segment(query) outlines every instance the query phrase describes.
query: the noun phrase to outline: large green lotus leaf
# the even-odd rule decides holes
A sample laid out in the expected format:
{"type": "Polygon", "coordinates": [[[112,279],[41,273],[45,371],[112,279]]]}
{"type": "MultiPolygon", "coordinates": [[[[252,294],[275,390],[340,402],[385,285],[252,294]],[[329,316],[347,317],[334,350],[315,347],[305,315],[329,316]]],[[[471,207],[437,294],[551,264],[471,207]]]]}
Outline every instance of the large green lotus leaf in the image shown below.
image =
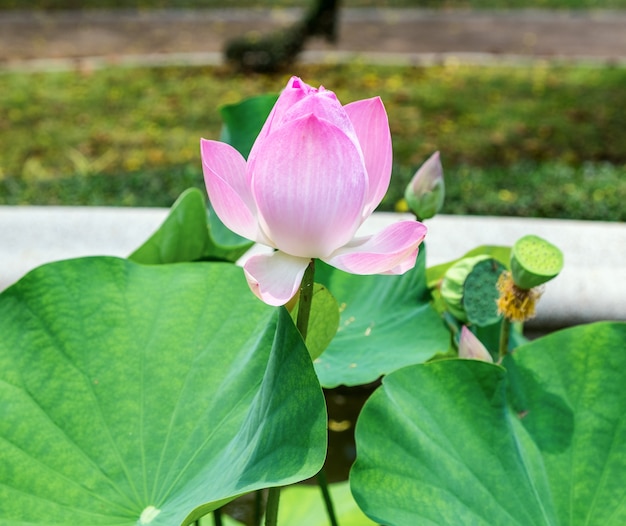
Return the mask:
{"type": "Polygon", "coordinates": [[[314,474],[324,462],[326,446],[326,419],[324,399],[306,349],[286,310],[270,308],[251,295],[239,268],[227,263],[198,263],[146,266],[115,258],[87,258],[50,264],[35,270],[0,295],[0,522],[4,526],[47,524],[59,526],[93,525],[162,526],[186,525],[237,495],[256,489],[299,481],[314,474]]]}
{"type": "Polygon", "coordinates": [[[450,337],[440,317],[429,303],[429,296],[425,282],[425,251],[422,247],[415,268],[400,276],[380,275],[362,276],[345,273],[321,262],[316,263],[316,280],[327,287],[339,303],[341,316],[338,332],[326,350],[315,362],[315,368],[321,383],[324,387],[335,387],[340,384],[353,385],[365,384],[374,381],[381,376],[406,365],[424,362],[438,352],[444,352],[448,349],[450,337]]]}
{"type": "Polygon", "coordinates": [[[527,344],[505,362],[511,385],[509,396],[511,403],[523,426],[541,451],[546,472],[550,481],[555,508],[561,524],[610,525],[626,525],[626,391],[624,387],[626,368],[626,323],[600,322],[561,331],[527,344]]]}
{"type": "Polygon", "coordinates": [[[206,201],[203,193],[194,187],[182,193],[172,207],[165,221],[150,238],[128,257],[133,261],[145,264],[159,264],[185,262],[204,260],[221,260],[234,262],[250,248],[253,243],[233,233],[225,227],[212,211],[207,216],[206,201]]]}
{"type": "Polygon", "coordinates": [[[247,158],[250,151],[262,127],[278,97],[278,94],[265,94],[246,99],[238,103],[222,106],[220,109],[220,114],[224,122],[221,134],[220,140],[231,145],[247,158]]]}
{"type": "Polygon", "coordinates": [[[506,362],[507,369],[480,361],[452,360],[408,367],[388,375],[364,407],[356,428],[357,460],[351,474],[351,486],[357,502],[370,518],[388,525],[434,524],[439,525],[573,525],[618,526],[626,524],[626,418],[626,392],[623,388],[626,365],[626,323],[600,323],[564,330],[522,346],[506,362]]]}

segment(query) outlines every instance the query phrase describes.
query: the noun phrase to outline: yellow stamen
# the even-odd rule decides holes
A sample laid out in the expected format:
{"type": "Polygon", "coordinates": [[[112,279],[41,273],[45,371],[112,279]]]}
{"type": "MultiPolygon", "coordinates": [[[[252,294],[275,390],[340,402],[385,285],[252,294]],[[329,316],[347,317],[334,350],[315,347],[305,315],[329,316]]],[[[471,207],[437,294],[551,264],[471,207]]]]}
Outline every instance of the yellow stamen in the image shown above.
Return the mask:
{"type": "Polygon", "coordinates": [[[497,283],[497,287],[500,293],[499,299],[497,300],[498,312],[513,322],[522,322],[534,317],[536,304],[540,297],[543,291],[541,287],[537,287],[530,289],[522,289],[515,285],[510,272],[503,272],[499,278],[497,283]]]}

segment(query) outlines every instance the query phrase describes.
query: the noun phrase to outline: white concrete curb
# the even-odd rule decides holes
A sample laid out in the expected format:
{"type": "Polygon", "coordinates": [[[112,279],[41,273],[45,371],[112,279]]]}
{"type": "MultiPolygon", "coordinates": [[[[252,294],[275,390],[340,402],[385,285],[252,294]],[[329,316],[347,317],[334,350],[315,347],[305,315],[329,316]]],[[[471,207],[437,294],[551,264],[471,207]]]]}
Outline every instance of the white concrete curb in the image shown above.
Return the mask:
{"type": "MultiPolygon", "coordinates": [[[[542,300],[539,304],[537,317],[531,325],[538,327],[559,327],[600,320],[626,320],[626,224],[621,223],[471,216],[444,216],[428,220],[427,252],[429,266],[455,259],[478,245],[510,245],[525,234],[537,234],[555,244],[564,252],[565,264],[563,272],[547,286],[542,300]]],[[[31,269],[50,261],[92,255],[109,255],[125,257],[146,240],[167,215],[168,209],[140,208],[66,207],[18,207],[0,206],[0,290],[10,285],[31,269]]],[[[375,213],[364,226],[364,230],[375,230],[403,217],[397,214],[375,213]]]]}

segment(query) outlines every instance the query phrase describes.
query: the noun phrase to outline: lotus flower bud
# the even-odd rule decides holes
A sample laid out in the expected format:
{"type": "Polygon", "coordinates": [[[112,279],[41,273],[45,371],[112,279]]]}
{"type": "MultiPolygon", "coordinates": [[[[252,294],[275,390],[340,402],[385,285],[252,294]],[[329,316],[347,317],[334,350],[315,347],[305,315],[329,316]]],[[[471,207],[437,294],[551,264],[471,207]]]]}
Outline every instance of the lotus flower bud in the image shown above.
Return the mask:
{"type": "Polygon", "coordinates": [[[342,105],[332,91],[310,86],[297,77],[292,77],[278,98],[251,149],[247,160],[232,145],[212,140],[201,140],[203,170],[210,202],[216,214],[229,229],[243,237],[275,249],[270,253],[252,255],[244,264],[244,273],[251,289],[262,301],[272,306],[284,305],[294,297],[312,259],[319,259],[345,272],[362,275],[379,274],[402,274],[414,267],[420,245],[426,233],[426,226],[416,221],[398,221],[371,235],[361,236],[356,233],[381,201],[389,187],[392,163],[391,135],[386,111],[379,96],[342,105]]]}
{"type": "Polygon", "coordinates": [[[493,363],[493,359],[490,353],[478,338],[464,325],[461,330],[458,352],[459,358],[470,359],[474,359],[493,363]]]}
{"type": "Polygon", "coordinates": [[[422,220],[430,218],[437,214],[443,206],[445,194],[445,188],[442,167],[438,150],[418,169],[405,191],[405,199],[411,211],[417,216],[418,220],[422,220]]]}

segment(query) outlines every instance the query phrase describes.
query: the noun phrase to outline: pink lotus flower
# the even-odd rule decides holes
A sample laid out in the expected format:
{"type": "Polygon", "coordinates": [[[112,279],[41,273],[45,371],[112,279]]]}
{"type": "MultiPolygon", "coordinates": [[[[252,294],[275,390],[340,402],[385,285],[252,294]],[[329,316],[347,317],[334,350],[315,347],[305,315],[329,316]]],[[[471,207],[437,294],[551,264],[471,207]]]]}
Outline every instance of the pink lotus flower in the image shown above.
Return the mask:
{"type": "Polygon", "coordinates": [[[293,76],[279,97],[254,144],[247,161],[232,147],[224,143],[201,139],[201,150],[206,187],[214,210],[226,226],[239,235],[276,249],[273,253],[253,256],[243,266],[251,290],[262,300],[271,305],[283,305],[294,296],[311,259],[318,258],[339,269],[353,274],[401,274],[414,267],[419,245],[427,232],[425,226],[415,221],[398,222],[371,236],[355,237],[357,230],[382,200],[390,182],[392,154],[390,131],[384,106],[378,97],[342,106],[333,92],[321,88],[315,89],[293,76]]]}

